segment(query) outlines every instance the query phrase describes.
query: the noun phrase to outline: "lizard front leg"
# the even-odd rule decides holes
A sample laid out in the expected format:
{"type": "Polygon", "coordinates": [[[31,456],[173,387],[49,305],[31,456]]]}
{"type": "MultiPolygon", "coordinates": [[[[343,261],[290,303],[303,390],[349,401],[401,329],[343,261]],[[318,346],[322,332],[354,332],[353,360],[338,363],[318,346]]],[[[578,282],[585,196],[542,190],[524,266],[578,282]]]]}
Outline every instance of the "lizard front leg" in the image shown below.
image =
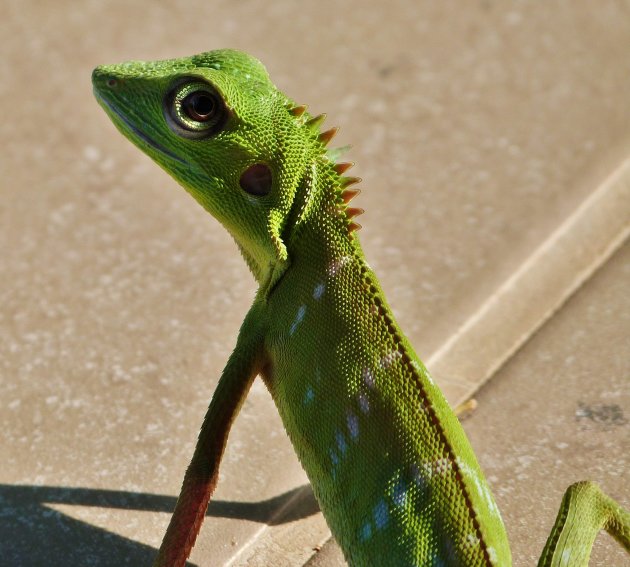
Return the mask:
{"type": "Polygon", "coordinates": [[[243,324],[237,344],[226,365],[213,396],[202,425],[192,460],[186,472],[179,498],[153,567],[177,567],[184,566],[194,544],[204,518],[210,498],[217,483],[219,466],[231,425],[239,411],[253,381],[263,366],[263,352],[261,335],[253,330],[251,323],[254,317],[248,316],[243,324]]]}

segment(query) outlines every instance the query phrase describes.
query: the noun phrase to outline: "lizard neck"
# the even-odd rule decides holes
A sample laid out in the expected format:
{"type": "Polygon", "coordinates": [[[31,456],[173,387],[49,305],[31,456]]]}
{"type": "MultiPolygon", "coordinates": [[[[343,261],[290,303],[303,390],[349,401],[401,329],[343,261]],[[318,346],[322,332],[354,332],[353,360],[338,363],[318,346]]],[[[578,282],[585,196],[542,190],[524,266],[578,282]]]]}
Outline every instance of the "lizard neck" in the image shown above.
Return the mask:
{"type": "Polygon", "coordinates": [[[363,255],[356,233],[357,225],[351,218],[363,210],[347,207],[349,195],[353,196],[359,192],[355,189],[349,190],[348,186],[360,180],[358,178],[341,176],[339,169],[345,170],[350,164],[336,164],[323,155],[318,155],[311,164],[307,167],[283,231],[283,240],[286,244],[289,259],[292,263],[297,256],[319,257],[323,251],[327,253],[320,259],[353,255],[359,255],[362,259],[363,255]]]}

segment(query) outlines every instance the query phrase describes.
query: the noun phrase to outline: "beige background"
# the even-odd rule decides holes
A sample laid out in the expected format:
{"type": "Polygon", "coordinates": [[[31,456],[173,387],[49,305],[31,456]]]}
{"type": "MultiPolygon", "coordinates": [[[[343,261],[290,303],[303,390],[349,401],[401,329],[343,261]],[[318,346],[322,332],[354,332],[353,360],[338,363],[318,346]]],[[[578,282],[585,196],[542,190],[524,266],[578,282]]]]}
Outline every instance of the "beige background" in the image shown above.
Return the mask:
{"type": "MultiPolygon", "coordinates": [[[[264,61],[278,86],[343,128],[335,141],[355,144],[350,154],[363,181],[358,205],[366,208],[360,239],[402,326],[422,357],[431,360],[536,253],[591,195],[608,186],[620,204],[609,208],[594,250],[583,244],[596,238],[584,228],[568,233],[577,260],[547,274],[540,297],[559,297],[540,310],[541,298],[530,302],[535,321],[523,325],[505,301],[489,341],[514,334],[510,349],[483,368],[506,364],[479,396],[480,408],[466,424],[504,513],[518,566],[531,564],[541,549],[566,484],[590,475],[628,505],[628,420],[630,415],[627,290],[629,282],[627,248],[605,261],[627,235],[627,174],[606,186],[608,177],[630,153],[630,4],[626,2],[375,2],[269,2],[239,1],[50,3],[6,0],[0,21],[0,144],[0,558],[16,565],[149,565],[161,539],[209,399],[254,292],[254,282],[227,234],[163,173],[118,134],[93,99],[89,79],[94,65],[132,59],[170,58],[226,46],[247,50],[264,61]],[[510,353],[527,340],[577,284],[603,263],[601,270],[513,359],[510,353]]],[[[306,482],[263,385],[255,385],[230,438],[217,493],[191,561],[196,565],[249,564],[302,565],[328,535],[305,486],[306,482]]],[[[438,373],[452,402],[461,398],[447,352],[438,373]]],[[[604,537],[595,565],[623,564],[624,556],[604,537]]],[[[465,379],[477,385],[494,372],[466,373],[465,379]]],[[[320,558],[335,565],[334,552],[328,545],[320,558]]],[[[523,289],[536,285],[539,271],[533,270],[523,289]]],[[[591,209],[585,209],[580,227],[590,227],[591,209]]]]}

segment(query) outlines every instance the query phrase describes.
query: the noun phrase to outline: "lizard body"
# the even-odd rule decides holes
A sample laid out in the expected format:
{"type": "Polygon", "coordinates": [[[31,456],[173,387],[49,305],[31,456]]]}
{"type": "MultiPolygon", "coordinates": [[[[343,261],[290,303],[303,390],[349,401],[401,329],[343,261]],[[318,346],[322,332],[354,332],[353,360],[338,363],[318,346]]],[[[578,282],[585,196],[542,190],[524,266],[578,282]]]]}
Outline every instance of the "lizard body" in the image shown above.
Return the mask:
{"type": "MultiPolygon", "coordinates": [[[[358,209],[349,206],[357,179],[343,175],[350,164],[336,163],[326,147],[336,130],[321,131],[322,116],[315,118],[273,86],[263,66],[255,59],[238,51],[220,50],[186,58],[148,63],[134,62],[96,68],[93,75],[95,95],[120,131],[183,185],[231,233],[260,286],[208,409],[171,523],[155,565],[183,565],[193,545],[217,479],[219,463],[231,424],[255,376],[262,375],[327,521],[348,560],[353,565],[426,565],[507,566],[512,564],[506,533],[495,503],[460,423],[398,326],[356,237],[358,209]]],[[[630,545],[629,516],[592,484],[568,492],[540,565],[587,565],[593,538],[603,526],[625,545],[630,545]],[[587,526],[579,528],[577,541],[565,540],[576,520],[566,520],[578,506],[587,510],[587,526]]]]}

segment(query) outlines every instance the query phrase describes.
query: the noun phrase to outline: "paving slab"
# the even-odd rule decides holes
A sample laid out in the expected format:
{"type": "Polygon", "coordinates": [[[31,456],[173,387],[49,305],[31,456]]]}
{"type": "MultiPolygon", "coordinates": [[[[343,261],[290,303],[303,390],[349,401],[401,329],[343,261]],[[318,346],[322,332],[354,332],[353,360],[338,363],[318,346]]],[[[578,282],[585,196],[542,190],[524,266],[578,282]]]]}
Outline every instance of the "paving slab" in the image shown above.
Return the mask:
{"type": "MultiPolygon", "coordinates": [[[[516,565],[534,565],[555,517],[565,488],[573,482],[590,479],[599,483],[605,491],[629,509],[630,503],[630,342],[630,244],[626,244],[598,274],[583,287],[568,303],[476,396],[481,410],[463,423],[480,458],[481,465],[488,477],[507,525],[516,565]]],[[[626,552],[608,536],[599,536],[590,565],[629,565],[630,561],[626,552]]]]}
{"type": "MultiPolygon", "coordinates": [[[[356,144],[350,155],[364,181],[360,205],[366,209],[360,238],[403,327],[424,359],[438,351],[630,153],[630,108],[623,93],[630,92],[630,20],[625,2],[575,5],[571,2],[510,4],[484,1],[466,3],[392,2],[274,2],[261,11],[259,3],[226,1],[73,3],[6,0],[0,25],[0,101],[7,110],[0,124],[0,392],[0,508],[0,556],[18,564],[148,565],[161,539],[209,399],[254,292],[254,284],[230,238],[173,181],[121,138],[93,100],[89,78],[95,64],[184,55],[226,46],[242,48],[262,58],[280,87],[342,127],[338,141],[356,144]]],[[[277,549],[288,565],[301,564],[326,537],[326,527],[302,488],[306,482],[265,389],[256,383],[232,433],[216,495],[191,561],[198,565],[237,563],[258,554],[256,542],[275,524],[287,534],[277,549]],[[309,520],[309,530],[291,530],[309,520]]]]}

